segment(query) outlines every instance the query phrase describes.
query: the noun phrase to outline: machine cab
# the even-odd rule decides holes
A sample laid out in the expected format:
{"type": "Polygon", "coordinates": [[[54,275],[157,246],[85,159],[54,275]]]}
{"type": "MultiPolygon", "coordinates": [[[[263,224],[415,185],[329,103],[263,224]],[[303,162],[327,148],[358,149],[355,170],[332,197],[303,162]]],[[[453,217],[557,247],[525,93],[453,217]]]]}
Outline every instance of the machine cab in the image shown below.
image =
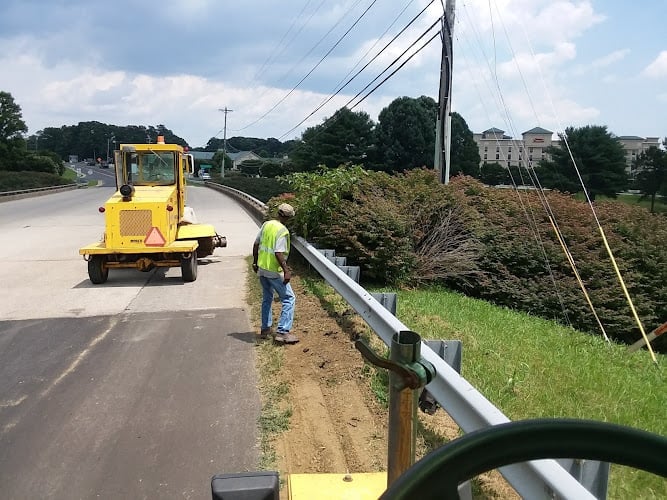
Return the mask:
{"type": "Polygon", "coordinates": [[[125,185],[136,186],[167,186],[180,184],[182,177],[179,166],[190,155],[183,155],[181,146],[165,145],[163,141],[156,144],[136,145],[121,145],[120,150],[115,152],[116,158],[116,184],[118,189],[125,185]]]}

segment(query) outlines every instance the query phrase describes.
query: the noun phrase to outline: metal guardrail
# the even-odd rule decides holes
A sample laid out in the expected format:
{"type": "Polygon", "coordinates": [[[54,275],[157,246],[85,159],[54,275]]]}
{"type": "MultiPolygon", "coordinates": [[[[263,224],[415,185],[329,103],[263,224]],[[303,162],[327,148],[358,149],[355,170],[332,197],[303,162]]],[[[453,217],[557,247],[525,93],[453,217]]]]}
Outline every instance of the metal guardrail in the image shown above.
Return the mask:
{"type": "Polygon", "coordinates": [[[79,188],[76,184],[69,184],[67,185],[62,185],[28,189],[22,190],[6,191],[0,192],[0,202],[46,194],[50,194],[56,192],[71,190],[79,188]]]}
{"type": "MultiPolygon", "coordinates": [[[[421,355],[436,368],[436,377],[426,386],[429,392],[441,406],[466,433],[511,421],[505,415],[431,349],[424,341],[421,347],[421,355]]],[[[381,339],[388,347],[394,334],[411,329],[402,323],[368,292],[339,268],[327,257],[301,237],[294,237],[291,244],[309,263],[349,304],[381,339]]],[[[498,469],[504,477],[523,498],[551,500],[555,498],[584,500],[596,498],[555,460],[537,460],[503,467],[498,469]]],[[[255,220],[262,222],[267,207],[264,203],[238,190],[212,182],[205,182],[207,186],[231,195],[246,207],[255,220]]]]}

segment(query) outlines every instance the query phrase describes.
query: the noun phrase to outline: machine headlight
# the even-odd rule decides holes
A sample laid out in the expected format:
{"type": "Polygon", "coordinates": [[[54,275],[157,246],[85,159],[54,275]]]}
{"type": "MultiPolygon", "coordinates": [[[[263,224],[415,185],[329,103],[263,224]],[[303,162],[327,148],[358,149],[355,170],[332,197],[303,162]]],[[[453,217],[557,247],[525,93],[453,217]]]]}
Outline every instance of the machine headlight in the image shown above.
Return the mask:
{"type": "Polygon", "coordinates": [[[120,193],[123,197],[124,201],[129,201],[129,200],[133,194],[134,190],[133,186],[128,184],[124,184],[119,188],[120,193]]]}

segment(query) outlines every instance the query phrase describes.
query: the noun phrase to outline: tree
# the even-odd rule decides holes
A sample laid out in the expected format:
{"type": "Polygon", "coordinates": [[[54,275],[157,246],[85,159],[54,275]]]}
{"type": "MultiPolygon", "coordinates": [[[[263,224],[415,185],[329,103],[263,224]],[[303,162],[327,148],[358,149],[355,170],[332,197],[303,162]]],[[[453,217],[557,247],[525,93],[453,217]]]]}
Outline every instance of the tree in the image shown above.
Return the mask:
{"type": "Polygon", "coordinates": [[[265,161],[260,168],[260,176],[265,177],[276,177],[288,175],[294,171],[292,164],[289,160],[281,159],[270,159],[265,161]]]}
{"type": "Polygon", "coordinates": [[[480,157],[478,147],[474,140],[472,132],[463,117],[458,112],[451,112],[451,119],[450,173],[450,177],[461,173],[465,175],[469,175],[476,178],[480,178],[480,157]]]}
{"type": "Polygon", "coordinates": [[[655,199],[657,194],[662,192],[667,189],[667,152],[652,146],[646,151],[640,154],[635,163],[637,169],[637,173],[636,177],[637,185],[644,198],[650,197],[651,201],[651,213],[654,212],[655,199]]]}
{"type": "Polygon", "coordinates": [[[259,175],[260,171],[260,167],[262,166],[263,162],[262,160],[254,159],[243,160],[239,166],[239,170],[244,174],[248,176],[255,177],[259,175]]]}
{"type": "Polygon", "coordinates": [[[550,146],[545,152],[551,156],[551,160],[543,160],[536,170],[541,182],[544,187],[557,189],[566,192],[576,193],[583,190],[579,181],[570,153],[574,159],[591,201],[595,200],[596,196],[600,194],[615,198],[618,193],[628,188],[629,180],[626,172],[625,153],[621,142],[608,131],[606,126],[598,126],[590,125],[580,128],[567,127],[564,134],[560,134],[561,142],[561,147],[550,146]],[[569,152],[566,146],[566,141],[569,146],[569,152]]]}
{"type": "Polygon", "coordinates": [[[28,129],[22,118],[21,109],[19,105],[15,102],[13,97],[9,92],[0,91],[0,166],[6,169],[8,165],[16,160],[16,158],[25,155],[26,145],[23,135],[28,129]]]}
{"type": "Polygon", "coordinates": [[[485,184],[494,186],[505,183],[508,177],[508,173],[507,169],[497,162],[492,163],[484,163],[479,170],[478,178],[485,184]]]}
{"type": "Polygon", "coordinates": [[[223,162],[223,155],[224,157],[224,171],[228,171],[232,169],[234,165],[233,161],[228,155],[224,154],[222,150],[218,150],[214,155],[212,160],[215,165],[217,171],[222,172],[223,162]]]}
{"type": "Polygon", "coordinates": [[[431,98],[424,95],[418,98],[402,97],[396,99],[380,112],[376,129],[377,162],[376,169],[391,172],[408,170],[423,167],[433,168],[435,145],[435,129],[437,109],[437,103],[431,98]]]}
{"type": "Polygon", "coordinates": [[[312,171],[317,170],[319,165],[324,165],[330,168],[334,168],[344,164],[358,164],[367,163],[367,159],[373,143],[373,135],[374,123],[366,112],[354,112],[345,107],[340,109],[331,117],[327,119],[321,124],[307,129],[304,133],[292,152],[292,160],[296,171],[312,171]]]}

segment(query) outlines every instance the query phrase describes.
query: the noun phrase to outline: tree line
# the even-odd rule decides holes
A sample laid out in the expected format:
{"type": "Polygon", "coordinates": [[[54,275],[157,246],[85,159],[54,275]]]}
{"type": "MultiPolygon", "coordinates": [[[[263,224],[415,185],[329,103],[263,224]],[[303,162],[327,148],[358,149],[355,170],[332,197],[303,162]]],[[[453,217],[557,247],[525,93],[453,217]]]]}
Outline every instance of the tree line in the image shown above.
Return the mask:
{"type": "MultiPolygon", "coordinates": [[[[241,172],[252,177],[278,177],[297,172],[313,172],[323,167],[334,168],[343,165],[360,165],[369,170],[396,173],[418,168],[433,168],[435,152],[435,128],[438,106],[435,100],[425,95],[417,98],[399,97],[381,111],[375,123],[366,112],[341,108],[320,124],[307,128],[298,139],[282,142],[274,138],[233,137],[227,140],[227,152],[252,151],[262,158],[241,164],[241,172]]],[[[581,193],[583,189],[580,177],[590,199],[594,201],[597,195],[613,196],[632,187],[650,198],[653,206],[657,196],[667,195],[667,154],[664,148],[653,147],[637,157],[634,166],[635,177],[630,178],[626,172],[625,152],[621,143],[605,126],[591,125],[579,128],[569,127],[560,136],[562,144],[568,143],[570,150],[553,146],[546,150],[549,156],[535,167],[506,167],[496,163],[481,163],[478,147],[464,118],[454,111],[451,116],[450,176],[468,175],[490,185],[505,184],[519,181],[570,193],[581,193]]],[[[159,135],[164,136],[166,142],[179,144],[192,150],[215,152],[213,172],[221,173],[224,160],[226,172],[232,167],[231,159],[222,155],[223,140],[213,136],[204,147],[193,147],[164,125],[150,126],[117,126],[94,121],[59,127],[48,127],[26,137],[27,128],[21,117],[20,107],[8,92],[0,92],[0,170],[15,171],[40,171],[61,175],[63,168],[62,163],[70,154],[105,162],[119,143],[150,143],[159,135]]]]}

